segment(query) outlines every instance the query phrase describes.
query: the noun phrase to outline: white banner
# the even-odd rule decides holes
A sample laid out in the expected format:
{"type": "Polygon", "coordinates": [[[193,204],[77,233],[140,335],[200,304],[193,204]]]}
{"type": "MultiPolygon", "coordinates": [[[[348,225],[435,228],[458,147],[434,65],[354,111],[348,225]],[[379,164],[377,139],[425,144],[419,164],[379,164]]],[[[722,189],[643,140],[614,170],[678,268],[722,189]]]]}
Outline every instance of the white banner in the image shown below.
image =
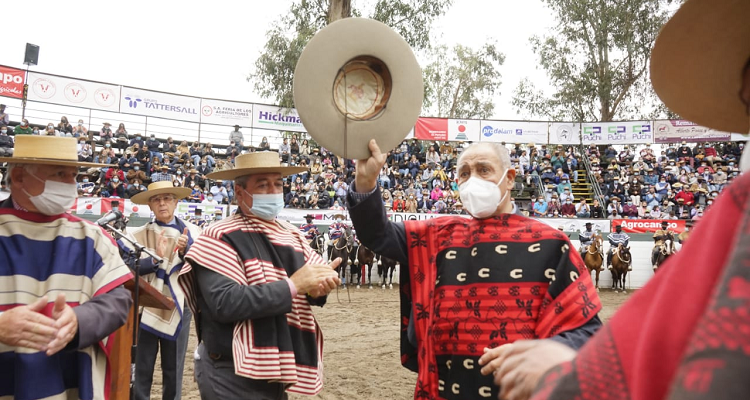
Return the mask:
{"type": "Polygon", "coordinates": [[[135,216],[145,218],[152,218],[153,215],[148,205],[144,205],[132,203],[131,199],[126,199],[124,206],[124,215],[128,217],[132,216],[133,213],[135,216]]]}
{"type": "Polygon", "coordinates": [[[491,120],[481,120],[481,136],[480,141],[493,142],[518,143],[548,143],[548,124],[544,122],[503,121],[491,120]]]}
{"type": "Polygon", "coordinates": [[[480,138],[481,125],[479,120],[470,120],[448,119],[448,139],[451,141],[467,141],[478,142],[480,138]]]}
{"type": "Polygon", "coordinates": [[[180,202],[177,206],[175,213],[177,216],[185,220],[192,218],[195,214],[196,209],[201,209],[202,218],[206,220],[212,220],[216,214],[217,209],[223,217],[226,215],[226,205],[211,205],[205,204],[180,202]]]}
{"type": "Polygon", "coordinates": [[[580,123],[564,122],[554,122],[549,124],[549,144],[576,145],[580,144],[580,123]]]}
{"type": "Polygon", "coordinates": [[[27,81],[29,85],[28,100],[52,103],[56,104],[116,112],[119,111],[120,91],[119,86],[89,81],[33,72],[29,72],[27,81]]]}
{"type": "Polygon", "coordinates": [[[609,144],[618,145],[644,143],[654,143],[653,129],[650,121],[624,121],[620,122],[608,122],[582,123],[582,143],[585,145],[592,144],[609,144]]]}
{"type": "Polygon", "coordinates": [[[75,213],[79,215],[101,215],[102,211],[101,198],[97,197],[80,197],[76,199],[75,213]]]}
{"type": "Polygon", "coordinates": [[[200,107],[201,103],[199,98],[157,92],[123,86],[121,95],[120,112],[127,114],[133,114],[179,120],[193,122],[200,122],[200,107]]]}
{"type": "Polygon", "coordinates": [[[557,229],[562,226],[564,231],[569,233],[572,232],[580,232],[584,230],[587,222],[592,222],[592,230],[606,233],[610,233],[610,220],[598,219],[579,219],[557,218],[534,218],[537,220],[557,229]]]}
{"type": "Polygon", "coordinates": [[[272,106],[253,104],[253,128],[258,129],[267,129],[285,131],[307,132],[302,123],[295,109],[288,109],[272,106]]]}
{"type": "Polygon", "coordinates": [[[232,102],[217,100],[201,99],[201,122],[220,125],[239,125],[242,127],[251,127],[253,119],[253,104],[248,103],[232,102]]]}

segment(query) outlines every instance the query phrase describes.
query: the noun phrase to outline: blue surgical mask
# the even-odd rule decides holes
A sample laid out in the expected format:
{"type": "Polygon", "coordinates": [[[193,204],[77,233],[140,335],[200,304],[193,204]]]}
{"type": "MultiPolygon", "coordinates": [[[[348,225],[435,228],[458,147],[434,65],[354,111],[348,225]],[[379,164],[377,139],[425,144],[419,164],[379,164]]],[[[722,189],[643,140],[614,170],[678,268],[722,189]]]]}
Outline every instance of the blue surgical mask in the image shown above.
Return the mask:
{"type": "MultiPolygon", "coordinates": [[[[273,221],[284,206],[283,193],[273,194],[250,194],[244,188],[243,190],[247,194],[253,198],[253,204],[250,210],[253,214],[262,219],[269,221],[273,221]]],[[[247,205],[243,200],[243,204],[247,207],[247,205]]]]}

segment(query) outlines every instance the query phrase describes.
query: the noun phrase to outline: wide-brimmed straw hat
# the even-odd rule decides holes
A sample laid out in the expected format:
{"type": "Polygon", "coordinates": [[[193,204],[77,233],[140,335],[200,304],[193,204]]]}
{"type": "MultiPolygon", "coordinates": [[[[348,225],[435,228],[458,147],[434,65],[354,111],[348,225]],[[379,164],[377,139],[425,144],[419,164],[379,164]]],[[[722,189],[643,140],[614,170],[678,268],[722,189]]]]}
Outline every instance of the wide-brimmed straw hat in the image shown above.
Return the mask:
{"type": "Polygon", "coordinates": [[[191,189],[183,187],[175,187],[171,181],[158,181],[160,182],[151,183],[148,187],[147,191],[141,192],[131,197],[131,202],[138,204],[148,204],[149,199],[154,196],[162,194],[172,194],[176,196],[178,200],[188,197],[192,193],[191,189]]]}
{"type": "Polygon", "coordinates": [[[106,167],[110,165],[106,164],[78,161],[77,139],[65,137],[22,135],[15,136],[14,154],[10,157],[0,157],[0,164],[5,162],[15,164],[37,164],[67,166],[100,167],[106,167]]]}
{"type": "Polygon", "coordinates": [[[303,51],[296,66],[294,78],[294,102],[301,120],[308,132],[319,144],[335,154],[350,159],[364,159],[370,156],[368,145],[370,139],[376,139],[381,150],[385,153],[400,144],[416,123],[422,107],[424,87],[421,68],[407,42],[397,33],[386,25],[376,20],[361,18],[345,18],[330,24],[318,32],[309,42],[303,51]]]}
{"type": "Polygon", "coordinates": [[[248,175],[268,173],[279,173],[283,176],[287,176],[296,173],[307,171],[307,167],[290,167],[281,165],[278,153],[274,152],[257,152],[236,156],[234,168],[215,172],[206,175],[207,178],[215,180],[219,179],[226,180],[232,180],[242,176],[248,175]]]}
{"type": "Polygon", "coordinates": [[[750,120],[746,113],[746,108],[738,94],[742,85],[742,73],[750,55],[750,24],[747,19],[750,14],[750,0],[687,0],[661,30],[651,54],[651,79],[655,91],[667,107],[684,118],[698,124],[722,131],[744,133],[750,132],[750,120]]]}

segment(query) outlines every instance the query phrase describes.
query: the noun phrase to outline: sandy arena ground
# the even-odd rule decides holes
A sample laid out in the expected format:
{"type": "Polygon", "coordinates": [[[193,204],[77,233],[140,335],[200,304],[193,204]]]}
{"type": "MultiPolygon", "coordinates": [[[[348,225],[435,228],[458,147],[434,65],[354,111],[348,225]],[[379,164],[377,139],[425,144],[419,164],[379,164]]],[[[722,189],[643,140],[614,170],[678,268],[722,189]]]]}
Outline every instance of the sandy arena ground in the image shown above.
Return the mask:
{"type": "MultiPolygon", "coordinates": [[[[325,386],[320,395],[314,397],[291,395],[291,399],[339,400],[350,399],[364,400],[401,399],[412,399],[416,375],[401,366],[399,360],[399,304],[398,289],[395,284],[393,289],[350,289],[351,303],[347,303],[347,292],[340,290],[338,294],[339,304],[335,292],[331,293],[327,306],[313,309],[324,333],[325,343],[324,348],[325,386]]],[[[193,379],[193,360],[192,353],[198,342],[193,332],[191,339],[185,367],[182,397],[187,400],[200,400],[198,388],[193,379]]],[[[600,316],[605,322],[625,302],[632,292],[625,294],[602,290],[600,296],[604,305],[600,316]]],[[[161,375],[158,361],[152,391],[152,399],[161,399],[161,375]]]]}

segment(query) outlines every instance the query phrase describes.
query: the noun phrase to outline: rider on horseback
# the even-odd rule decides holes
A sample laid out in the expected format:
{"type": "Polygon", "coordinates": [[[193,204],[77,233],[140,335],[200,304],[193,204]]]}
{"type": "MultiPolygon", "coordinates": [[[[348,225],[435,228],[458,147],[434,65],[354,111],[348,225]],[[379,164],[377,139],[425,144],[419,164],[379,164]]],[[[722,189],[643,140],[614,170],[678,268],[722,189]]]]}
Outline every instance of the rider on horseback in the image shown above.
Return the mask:
{"type": "MultiPolygon", "coordinates": [[[[626,247],[629,245],[629,237],[626,233],[622,232],[622,225],[618,225],[616,228],[616,232],[613,232],[608,235],[608,240],[610,244],[610,248],[607,254],[607,261],[608,269],[612,270],[611,261],[612,257],[615,252],[620,244],[626,247]]],[[[628,271],[632,271],[632,267],[628,266],[628,271]]]]}
{"type": "Polygon", "coordinates": [[[316,225],[312,223],[314,217],[309,214],[304,216],[307,223],[300,226],[300,229],[309,243],[311,243],[314,238],[320,234],[319,230],[318,230],[316,225]]]}
{"type": "Polygon", "coordinates": [[[333,245],[338,239],[344,235],[345,231],[346,225],[343,221],[345,217],[343,214],[334,214],[335,222],[330,225],[328,233],[329,237],[328,248],[328,254],[331,254],[333,245]]]}
{"type": "Polygon", "coordinates": [[[655,245],[652,251],[652,258],[651,256],[652,265],[656,265],[656,261],[660,253],[660,252],[664,251],[666,256],[671,254],[671,248],[667,248],[673,246],[673,242],[667,247],[667,239],[674,241],[675,236],[674,232],[669,229],[669,222],[665,220],[666,221],[662,221],[662,229],[656,231],[653,237],[655,245]]]}
{"type": "Polygon", "coordinates": [[[581,246],[579,249],[582,259],[585,258],[585,255],[589,248],[589,247],[593,242],[593,238],[596,233],[592,229],[592,223],[588,221],[585,225],[585,229],[579,233],[579,239],[581,246]]]}

